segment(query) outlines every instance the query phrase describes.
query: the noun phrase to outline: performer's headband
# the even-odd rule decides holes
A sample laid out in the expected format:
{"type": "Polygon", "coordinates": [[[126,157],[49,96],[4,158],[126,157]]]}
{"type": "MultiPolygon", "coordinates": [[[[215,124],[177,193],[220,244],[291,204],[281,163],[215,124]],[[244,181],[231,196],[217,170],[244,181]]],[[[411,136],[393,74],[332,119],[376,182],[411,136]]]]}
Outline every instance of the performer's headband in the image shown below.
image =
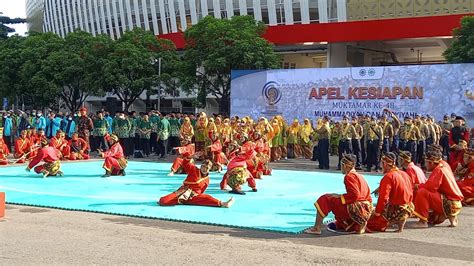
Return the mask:
{"type": "Polygon", "coordinates": [[[426,161],[427,161],[435,163],[440,163],[440,162],[442,159],[442,153],[438,151],[434,151],[428,151],[426,154],[426,161]]]}
{"type": "Polygon", "coordinates": [[[396,157],[397,156],[393,153],[389,152],[384,154],[383,154],[382,158],[381,158],[383,162],[384,162],[390,165],[395,165],[396,157]]]}
{"type": "Polygon", "coordinates": [[[341,163],[348,166],[352,166],[352,168],[355,164],[356,160],[353,157],[355,156],[348,154],[344,154],[343,158],[341,159],[341,163]]]}
{"type": "Polygon", "coordinates": [[[400,151],[399,156],[402,159],[408,162],[411,162],[412,154],[410,152],[406,151],[400,151]]]}

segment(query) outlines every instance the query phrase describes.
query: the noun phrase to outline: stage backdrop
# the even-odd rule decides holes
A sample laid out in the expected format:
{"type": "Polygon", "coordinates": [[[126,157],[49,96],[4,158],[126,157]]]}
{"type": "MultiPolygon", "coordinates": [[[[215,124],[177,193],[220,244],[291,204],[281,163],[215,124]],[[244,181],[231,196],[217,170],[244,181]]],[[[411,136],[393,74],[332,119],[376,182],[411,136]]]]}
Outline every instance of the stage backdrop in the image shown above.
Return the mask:
{"type": "Polygon", "coordinates": [[[466,117],[470,126],[474,125],[474,64],[444,64],[442,65],[424,65],[380,67],[326,68],[304,69],[285,69],[262,71],[236,70],[232,71],[231,94],[231,114],[243,117],[249,115],[256,119],[261,116],[270,117],[279,114],[289,120],[295,118],[301,119],[306,118],[315,119],[325,115],[339,120],[343,115],[352,115],[360,113],[368,113],[372,115],[379,115],[384,107],[392,110],[401,118],[406,115],[420,114],[425,115],[430,114],[440,121],[444,114],[454,113],[466,117]]]}

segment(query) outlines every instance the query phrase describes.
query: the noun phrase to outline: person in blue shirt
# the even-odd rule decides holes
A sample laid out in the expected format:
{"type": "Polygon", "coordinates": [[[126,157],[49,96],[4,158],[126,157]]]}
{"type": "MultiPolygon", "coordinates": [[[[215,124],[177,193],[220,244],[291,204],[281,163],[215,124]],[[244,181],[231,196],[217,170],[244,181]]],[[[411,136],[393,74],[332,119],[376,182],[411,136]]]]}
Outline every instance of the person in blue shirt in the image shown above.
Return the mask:
{"type": "Polygon", "coordinates": [[[111,134],[112,134],[112,126],[113,118],[110,116],[109,112],[105,111],[107,112],[103,112],[105,113],[105,119],[107,120],[108,124],[108,133],[111,134]]]}
{"type": "Polygon", "coordinates": [[[68,139],[69,141],[72,137],[73,133],[75,133],[76,128],[76,124],[75,123],[73,114],[69,114],[69,115],[67,118],[65,126],[63,130],[65,133],[67,141],[68,139]]]}
{"type": "Polygon", "coordinates": [[[57,117],[56,116],[53,112],[51,112],[47,121],[46,120],[46,125],[45,134],[48,139],[50,139],[55,136],[56,136],[56,131],[60,129],[61,122],[61,118],[57,117]]]}
{"type": "Polygon", "coordinates": [[[44,130],[46,127],[46,119],[42,116],[42,112],[40,110],[36,115],[36,116],[33,120],[33,125],[37,130],[42,129],[44,130]]]}
{"type": "Polygon", "coordinates": [[[10,113],[6,113],[3,115],[3,119],[1,127],[3,127],[3,136],[5,143],[8,147],[9,150],[11,150],[12,144],[13,125],[13,121],[10,113]]]}

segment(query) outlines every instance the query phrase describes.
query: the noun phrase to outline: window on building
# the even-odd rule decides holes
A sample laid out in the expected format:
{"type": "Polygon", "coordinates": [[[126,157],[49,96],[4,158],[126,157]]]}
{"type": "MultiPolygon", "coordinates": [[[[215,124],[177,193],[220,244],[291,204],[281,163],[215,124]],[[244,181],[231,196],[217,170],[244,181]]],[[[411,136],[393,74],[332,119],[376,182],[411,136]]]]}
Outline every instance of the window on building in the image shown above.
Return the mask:
{"type": "Polygon", "coordinates": [[[268,7],[267,0],[260,0],[261,5],[262,19],[263,22],[268,25],[269,24],[269,20],[268,7]]]}
{"type": "Polygon", "coordinates": [[[293,0],[292,3],[293,20],[295,24],[300,24],[302,22],[301,13],[301,4],[300,0],[293,0]]]}
{"type": "Polygon", "coordinates": [[[320,22],[319,21],[319,15],[318,4],[318,0],[309,0],[309,9],[310,23],[320,22]]]}
{"type": "Polygon", "coordinates": [[[285,24],[285,17],[284,4],[284,0],[275,0],[276,10],[277,25],[278,24],[285,24]]]}

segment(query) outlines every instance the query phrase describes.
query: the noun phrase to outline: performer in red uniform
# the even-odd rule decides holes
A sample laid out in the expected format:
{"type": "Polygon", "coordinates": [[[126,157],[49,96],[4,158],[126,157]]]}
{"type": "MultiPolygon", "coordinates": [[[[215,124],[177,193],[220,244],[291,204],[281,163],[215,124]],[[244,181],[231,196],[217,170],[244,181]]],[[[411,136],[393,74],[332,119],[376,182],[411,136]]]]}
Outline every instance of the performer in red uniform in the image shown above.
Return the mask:
{"type": "Polygon", "coordinates": [[[354,155],[346,155],[341,159],[342,173],[345,174],[344,181],[346,189],[346,193],[341,195],[337,194],[327,194],[323,195],[314,203],[317,210],[316,217],[316,221],[314,226],[304,232],[311,234],[320,235],[322,222],[329,212],[333,212],[336,218],[335,225],[335,229],[342,230],[349,232],[356,232],[360,234],[364,233],[367,222],[371,215],[373,209],[369,186],[363,176],[356,172],[355,167],[357,159],[354,155]]]}
{"type": "Polygon", "coordinates": [[[227,171],[224,175],[220,185],[221,190],[226,190],[228,184],[231,189],[230,193],[245,195],[245,192],[241,191],[241,186],[247,182],[249,186],[253,192],[257,192],[256,183],[251,173],[247,167],[247,162],[252,159],[256,156],[256,152],[252,149],[250,145],[239,147],[239,151],[237,155],[231,159],[227,167],[227,171]]]}
{"type": "Polygon", "coordinates": [[[402,169],[407,173],[410,178],[413,189],[413,198],[417,197],[416,196],[416,193],[419,185],[425,183],[426,181],[426,177],[422,169],[414,164],[412,161],[412,154],[408,151],[400,151],[399,156],[399,163],[402,169]]]}
{"type": "Polygon", "coordinates": [[[429,150],[426,154],[426,162],[427,170],[431,172],[430,176],[425,184],[420,184],[415,201],[415,210],[414,214],[421,220],[412,227],[419,228],[428,228],[428,222],[432,224],[438,224],[443,222],[447,219],[449,219],[451,228],[457,226],[457,216],[460,212],[462,208],[461,200],[463,200],[463,196],[455,180],[454,175],[450,168],[441,163],[442,153],[437,150],[429,150]],[[430,214],[430,209],[433,212],[430,214]]]}
{"type": "Polygon", "coordinates": [[[461,168],[456,171],[459,174],[460,178],[457,183],[463,195],[464,199],[462,203],[466,205],[474,205],[474,149],[468,149],[464,155],[464,164],[461,168]]]}
{"type": "Polygon", "coordinates": [[[70,156],[70,147],[65,139],[65,135],[63,131],[62,130],[58,130],[55,136],[51,138],[50,143],[50,145],[56,149],[60,152],[60,159],[63,160],[68,159],[70,156]]]}
{"type": "Polygon", "coordinates": [[[455,165],[457,159],[462,158],[462,156],[459,156],[459,153],[463,152],[463,144],[459,141],[463,140],[468,143],[470,139],[469,135],[469,131],[463,124],[465,121],[463,117],[457,116],[454,121],[454,127],[450,130],[448,138],[450,150],[448,162],[453,170],[455,169],[457,165],[455,165]]]}
{"type": "Polygon", "coordinates": [[[402,232],[406,221],[411,215],[414,209],[413,202],[413,190],[410,177],[404,172],[396,167],[396,154],[389,152],[382,155],[382,163],[384,175],[381,181],[380,186],[375,192],[379,194],[378,200],[374,214],[369,220],[367,226],[367,231],[370,232],[380,231],[384,232],[391,224],[397,224],[399,229],[395,232],[402,232]]]}
{"type": "Polygon", "coordinates": [[[253,178],[258,178],[262,179],[262,175],[270,175],[271,173],[271,169],[269,165],[270,157],[270,148],[268,144],[262,136],[262,134],[260,131],[256,130],[253,135],[254,136],[254,140],[255,150],[257,154],[254,161],[256,166],[254,172],[251,174],[255,177],[253,178]]]}
{"type": "Polygon", "coordinates": [[[182,174],[186,174],[185,170],[182,166],[185,161],[189,161],[189,162],[193,163],[193,156],[195,153],[195,144],[191,143],[191,138],[189,137],[184,137],[181,141],[181,147],[177,147],[173,148],[177,151],[178,155],[173,162],[170,173],[169,172],[168,176],[172,176],[176,173],[182,174]]]}
{"type": "Polygon", "coordinates": [[[79,137],[78,133],[74,133],[71,140],[69,141],[68,145],[70,148],[70,154],[68,158],[70,160],[85,160],[89,159],[89,155],[87,151],[89,147],[87,141],[79,137]]]}
{"type": "Polygon", "coordinates": [[[36,155],[29,164],[25,170],[29,172],[35,166],[34,171],[39,174],[43,174],[43,178],[46,178],[48,176],[54,176],[58,175],[62,177],[63,173],[60,169],[60,161],[58,155],[58,151],[54,148],[49,145],[47,139],[42,139],[40,144],[41,146],[36,155]],[[37,166],[41,161],[44,161],[44,164],[37,166]]]}
{"type": "Polygon", "coordinates": [[[31,153],[29,153],[31,150],[31,144],[32,144],[27,136],[27,131],[23,129],[20,133],[20,137],[16,139],[15,144],[15,152],[14,156],[17,160],[17,163],[24,163],[26,159],[30,159],[31,157],[31,153]]]}
{"type": "Polygon", "coordinates": [[[219,137],[215,131],[209,131],[208,134],[209,138],[211,141],[211,145],[209,146],[208,147],[210,151],[208,154],[210,155],[212,163],[213,163],[213,167],[211,170],[217,171],[219,173],[223,170],[222,166],[227,164],[227,159],[225,155],[222,151],[222,145],[220,141],[219,137]]]}
{"type": "Polygon", "coordinates": [[[183,164],[183,167],[188,174],[181,187],[174,192],[160,198],[158,204],[162,206],[172,206],[180,204],[191,205],[196,205],[214,207],[223,207],[228,208],[234,203],[234,199],[232,197],[224,203],[210,195],[204,193],[209,184],[209,171],[212,166],[212,162],[209,160],[204,160],[200,168],[197,167],[187,159],[183,164]]]}
{"type": "Polygon", "coordinates": [[[104,152],[99,149],[99,156],[105,159],[103,166],[106,172],[102,177],[109,177],[112,175],[117,175],[126,176],[125,169],[128,163],[124,156],[123,149],[119,142],[119,138],[113,134],[105,137],[109,144],[110,149],[104,152]]]}
{"type": "MultiPolygon", "coordinates": [[[[7,165],[8,163],[7,157],[10,153],[8,146],[5,144],[4,139],[0,137],[0,165],[7,165]]],[[[3,128],[0,128],[0,136],[3,136],[3,128]]]]}
{"type": "Polygon", "coordinates": [[[33,127],[31,130],[31,135],[29,139],[30,141],[29,145],[31,146],[30,151],[29,158],[33,158],[37,156],[38,150],[34,148],[36,147],[41,147],[41,142],[43,141],[47,141],[47,139],[44,133],[44,129],[41,128],[36,131],[35,127],[34,129],[33,127]]]}
{"type": "Polygon", "coordinates": [[[458,145],[455,145],[456,152],[454,152],[450,153],[450,159],[449,164],[451,169],[454,171],[458,166],[460,164],[462,165],[464,162],[464,154],[465,152],[468,148],[467,142],[464,140],[460,140],[458,145]]]}

